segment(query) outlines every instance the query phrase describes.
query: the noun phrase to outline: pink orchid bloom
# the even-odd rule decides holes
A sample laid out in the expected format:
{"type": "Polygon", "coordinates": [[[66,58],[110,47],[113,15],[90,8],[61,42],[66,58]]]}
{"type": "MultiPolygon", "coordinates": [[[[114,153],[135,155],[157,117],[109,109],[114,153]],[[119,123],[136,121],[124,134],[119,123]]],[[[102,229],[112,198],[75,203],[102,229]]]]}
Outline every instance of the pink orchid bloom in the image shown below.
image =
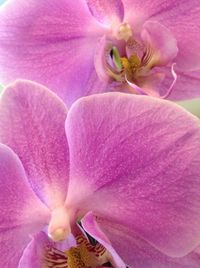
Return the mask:
{"type": "Polygon", "coordinates": [[[108,0],[58,0],[29,0],[28,5],[26,0],[8,0],[0,9],[0,80],[5,84],[19,78],[29,79],[40,83],[55,91],[68,105],[81,96],[112,90],[145,94],[174,100],[200,97],[200,44],[199,40],[200,32],[200,6],[198,0],[108,0]]]}
{"type": "Polygon", "coordinates": [[[82,98],[75,102],[68,112],[64,103],[53,92],[38,84],[21,80],[7,87],[0,100],[0,221],[0,267],[34,268],[53,267],[90,267],[95,268],[110,263],[115,268],[133,267],[138,268],[178,268],[182,267],[195,268],[199,267],[199,252],[191,252],[200,244],[200,127],[199,120],[175,104],[156,98],[118,93],[99,94],[82,98]],[[94,239],[97,244],[93,245],[81,234],[81,230],[94,239]],[[81,222],[80,229],[76,225],[81,222]]]}

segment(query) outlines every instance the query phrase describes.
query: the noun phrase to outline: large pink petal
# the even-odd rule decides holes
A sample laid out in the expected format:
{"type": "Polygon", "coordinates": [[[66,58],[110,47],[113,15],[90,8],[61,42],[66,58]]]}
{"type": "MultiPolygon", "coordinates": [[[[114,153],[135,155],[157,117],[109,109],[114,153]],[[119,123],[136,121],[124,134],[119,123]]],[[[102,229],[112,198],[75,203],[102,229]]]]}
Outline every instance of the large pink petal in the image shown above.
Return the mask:
{"type": "MultiPolygon", "coordinates": [[[[120,255],[129,267],[140,268],[186,268],[198,268],[200,265],[200,260],[198,252],[192,252],[186,256],[179,258],[172,258],[167,256],[163,254],[148,243],[136,235],[133,230],[127,229],[124,226],[113,223],[97,217],[96,220],[98,222],[98,226],[109,238],[112,242],[112,245],[115,249],[120,255]]],[[[95,226],[92,226],[85,222],[84,227],[88,233],[93,234],[95,230],[95,226]]],[[[98,240],[98,236],[95,238],[98,240]]]]}
{"type": "Polygon", "coordinates": [[[43,84],[55,92],[67,102],[70,103],[75,99],[88,93],[92,88],[90,77],[94,70],[93,61],[95,48],[98,41],[98,36],[104,31],[96,20],[90,13],[86,1],[82,0],[74,1],[59,0],[59,5],[57,0],[38,0],[40,1],[30,0],[27,5],[27,0],[9,0],[7,4],[3,6],[0,12],[0,77],[2,82],[6,83],[18,78],[29,79],[43,84]]]}
{"type": "Polygon", "coordinates": [[[124,225],[133,230],[165,253],[172,256],[181,256],[187,253],[197,246],[200,240],[200,183],[199,179],[200,173],[199,155],[200,151],[200,125],[198,119],[172,103],[148,97],[116,93],[107,93],[84,98],[76,102],[72,107],[67,117],[66,128],[70,151],[70,178],[67,205],[72,206],[84,207],[84,211],[91,210],[105,217],[124,225]]]}
{"type": "Polygon", "coordinates": [[[38,84],[27,81],[18,81],[7,88],[1,98],[0,103],[0,141],[11,147],[19,156],[27,173],[30,184],[38,196],[50,207],[54,207],[60,204],[65,200],[68,184],[69,162],[68,144],[66,139],[64,125],[67,114],[67,110],[63,102],[55,95],[47,89],[38,84]]]}
{"type": "Polygon", "coordinates": [[[29,235],[40,230],[47,222],[49,217],[49,213],[47,209],[34,194],[29,185],[22,165],[16,154],[6,146],[1,144],[0,147],[0,249],[1,253],[0,262],[0,267],[17,267],[20,258],[24,249],[30,240],[29,235]]]}
{"type": "Polygon", "coordinates": [[[98,21],[102,23],[106,26],[113,26],[113,24],[118,22],[118,23],[123,21],[124,13],[124,8],[123,4],[121,0],[108,0],[110,1],[104,0],[86,0],[89,9],[91,13],[98,21]]]}

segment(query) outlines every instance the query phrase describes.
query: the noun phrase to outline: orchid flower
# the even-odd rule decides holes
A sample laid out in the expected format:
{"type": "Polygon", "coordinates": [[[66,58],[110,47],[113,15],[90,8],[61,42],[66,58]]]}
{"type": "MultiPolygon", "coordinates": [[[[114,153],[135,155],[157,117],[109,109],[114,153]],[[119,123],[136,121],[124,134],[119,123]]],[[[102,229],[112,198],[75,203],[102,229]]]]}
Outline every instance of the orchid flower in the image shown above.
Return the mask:
{"type": "Polygon", "coordinates": [[[68,111],[65,104],[51,91],[39,84],[23,80],[19,80],[6,88],[0,100],[0,249],[0,267],[36,268],[51,267],[86,268],[90,267],[95,268],[108,264],[115,268],[132,267],[136,268],[175,267],[199,267],[199,254],[193,251],[200,243],[200,124],[198,119],[175,104],[156,98],[119,93],[108,93],[89,96],[76,101],[68,111]]]}
{"type": "Polygon", "coordinates": [[[29,79],[41,83],[57,93],[68,105],[79,97],[110,90],[150,95],[162,98],[169,98],[173,100],[188,99],[200,96],[200,43],[198,38],[200,34],[200,8],[198,0],[108,0],[67,0],[29,0],[28,5],[26,0],[8,0],[0,9],[0,82],[6,84],[18,78],[29,79]]]}

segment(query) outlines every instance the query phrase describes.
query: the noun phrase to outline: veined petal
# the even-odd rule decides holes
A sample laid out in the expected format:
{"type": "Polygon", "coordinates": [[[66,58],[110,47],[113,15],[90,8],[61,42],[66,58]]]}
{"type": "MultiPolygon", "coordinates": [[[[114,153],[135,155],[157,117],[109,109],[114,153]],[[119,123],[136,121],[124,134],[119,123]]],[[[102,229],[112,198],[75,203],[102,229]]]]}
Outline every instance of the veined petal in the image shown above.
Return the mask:
{"type": "Polygon", "coordinates": [[[123,2],[125,10],[125,19],[128,20],[141,17],[142,20],[144,21],[153,16],[165,10],[165,8],[171,8],[173,7],[172,2],[173,4],[173,0],[168,0],[170,1],[164,0],[147,0],[143,2],[136,0],[123,0],[123,2]],[[133,13],[132,11],[134,10],[135,12],[133,13]]]}
{"type": "MultiPolygon", "coordinates": [[[[135,30],[140,30],[145,21],[150,20],[148,19],[154,18],[154,16],[158,15],[162,18],[163,13],[166,13],[164,12],[170,10],[175,7],[180,9],[180,6],[183,1],[181,0],[176,1],[174,4],[174,0],[147,0],[143,1],[133,0],[123,0],[124,8],[125,12],[125,16],[124,20],[129,22],[135,30]]],[[[178,11],[181,12],[181,10],[178,11]]]]}
{"type": "Polygon", "coordinates": [[[81,0],[73,1],[59,0],[59,5],[56,0],[42,0],[40,1],[30,0],[28,5],[26,0],[10,0],[1,8],[0,15],[0,79],[2,83],[8,83],[19,78],[32,80],[45,85],[58,94],[63,100],[69,104],[79,97],[85,95],[92,90],[93,85],[90,77],[94,70],[94,66],[93,62],[94,52],[99,36],[105,31],[90,13],[86,1],[81,0]]]}
{"type": "MultiPolygon", "coordinates": [[[[200,69],[200,43],[199,38],[200,16],[200,8],[198,0],[193,0],[189,2],[186,0],[179,0],[175,2],[171,0],[172,1],[164,1],[165,3],[158,13],[153,15],[151,18],[157,20],[168,28],[176,39],[178,44],[179,52],[177,56],[176,62],[178,67],[182,70],[189,71],[194,71],[200,69]],[[168,4],[165,2],[169,2],[168,4]]],[[[155,2],[160,2],[159,0],[155,2]]]]}
{"type": "Polygon", "coordinates": [[[0,172],[1,176],[0,183],[0,247],[1,254],[0,263],[0,267],[18,267],[18,263],[20,259],[24,249],[30,240],[30,235],[40,230],[48,222],[49,216],[49,211],[40,201],[36,196],[28,183],[24,169],[18,157],[11,149],[6,146],[1,144],[0,147],[0,172]]]}
{"type": "Polygon", "coordinates": [[[0,141],[11,147],[19,156],[27,173],[28,179],[33,189],[42,201],[52,208],[61,205],[65,201],[68,184],[69,162],[68,144],[66,139],[64,126],[67,113],[67,108],[59,98],[46,88],[32,82],[19,80],[5,89],[0,101],[0,141]]]}
{"type": "Polygon", "coordinates": [[[151,68],[153,66],[162,66],[172,62],[172,61],[176,56],[178,52],[177,43],[176,39],[173,36],[168,29],[159,23],[157,22],[151,21],[147,21],[143,26],[142,33],[141,31],[141,36],[143,40],[152,52],[149,52],[153,54],[150,57],[149,62],[146,63],[147,67],[151,68]]]}
{"type": "MultiPolygon", "coordinates": [[[[200,264],[200,261],[198,252],[193,252],[184,257],[178,258],[172,258],[167,256],[163,254],[147,242],[136,235],[133,230],[127,229],[121,225],[117,225],[116,223],[107,221],[99,217],[95,217],[96,223],[101,230],[103,232],[107,235],[112,242],[112,245],[118,253],[123,259],[128,267],[141,268],[153,268],[157,267],[162,268],[198,268],[200,264]]],[[[89,225],[85,224],[85,228],[87,231],[91,229],[89,225]]]]}
{"type": "Polygon", "coordinates": [[[199,180],[200,172],[199,156],[200,152],[200,127],[199,120],[176,105],[169,102],[147,97],[116,93],[106,93],[83,98],[75,103],[70,110],[66,122],[66,130],[70,151],[70,179],[68,195],[66,202],[68,206],[84,207],[84,211],[91,210],[114,222],[119,223],[134,231],[161,251],[170,256],[183,256],[195,248],[200,240],[200,184],[199,180]]]}
{"type": "Polygon", "coordinates": [[[110,1],[104,0],[86,0],[89,9],[92,15],[101,23],[108,26],[114,26],[114,23],[118,23],[123,21],[124,15],[124,8],[123,4],[121,0],[108,0],[110,1]]]}

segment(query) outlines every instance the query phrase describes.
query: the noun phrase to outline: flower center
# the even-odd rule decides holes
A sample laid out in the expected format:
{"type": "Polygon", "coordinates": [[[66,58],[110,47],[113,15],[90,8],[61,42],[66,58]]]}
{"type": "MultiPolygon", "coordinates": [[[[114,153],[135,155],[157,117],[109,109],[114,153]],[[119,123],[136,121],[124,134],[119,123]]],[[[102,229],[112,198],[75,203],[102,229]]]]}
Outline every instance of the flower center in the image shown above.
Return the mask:
{"type": "Polygon", "coordinates": [[[175,63],[173,62],[176,57],[178,52],[177,41],[166,27],[155,21],[149,21],[144,23],[140,32],[134,32],[128,23],[124,23],[112,32],[111,37],[109,34],[103,37],[100,42],[95,57],[95,67],[100,79],[113,82],[113,86],[119,89],[124,89],[136,93],[140,93],[164,98],[169,96],[174,85],[177,77],[174,69],[175,63]],[[160,92],[160,85],[166,77],[168,79],[163,92],[160,92]]]}
{"type": "Polygon", "coordinates": [[[125,57],[120,57],[119,53],[116,47],[113,47],[110,53],[110,54],[112,58],[114,68],[110,66],[108,68],[108,73],[111,77],[117,81],[122,82],[126,81],[126,79],[131,80],[129,81],[134,81],[134,80],[137,76],[142,66],[142,64],[141,60],[137,54],[132,54],[129,58],[125,57]]]}
{"type": "Polygon", "coordinates": [[[143,52],[143,45],[138,43],[137,41],[133,39],[129,39],[129,41],[127,44],[127,51],[129,48],[134,52],[128,56],[121,56],[118,50],[115,46],[112,47],[110,51],[110,56],[111,60],[107,63],[107,68],[109,76],[116,80],[116,81],[123,82],[125,81],[136,82],[137,78],[143,75],[146,75],[154,66],[153,60],[154,58],[151,49],[147,48],[145,52],[143,52]]]}
{"type": "Polygon", "coordinates": [[[64,252],[61,251],[55,248],[49,247],[51,246],[46,247],[45,251],[44,262],[44,268],[95,268],[104,264],[108,262],[109,253],[106,250],[102,245],[97,242],[96,245],[91,245],[90,243],[84,235],[80,235],[76,237],[77,246],[76,247],[72,247],[64,252]]]}

